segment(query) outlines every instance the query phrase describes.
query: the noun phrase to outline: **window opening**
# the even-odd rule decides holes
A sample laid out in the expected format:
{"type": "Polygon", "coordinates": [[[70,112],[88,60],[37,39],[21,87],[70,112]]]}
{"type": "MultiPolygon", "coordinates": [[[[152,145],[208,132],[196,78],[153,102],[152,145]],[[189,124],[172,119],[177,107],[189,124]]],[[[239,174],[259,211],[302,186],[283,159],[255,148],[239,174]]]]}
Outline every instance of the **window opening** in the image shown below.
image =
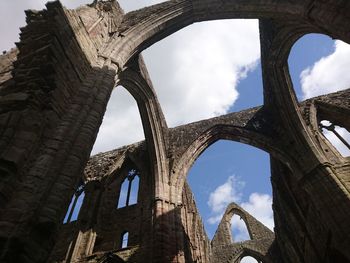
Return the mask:
{"type": "Polygon", "coordinates": [[[319,128],[323,134],[340,153],[344,156],[350,156],[350,133],[345,128],[338,126],[327,120],[323,120],[319,122],[319,128]]]}
{"type": "Polygon", "coordinates": [[[137,203],[138,196],[139,182],[139,172],[135,169],[130,169],[128,172],[127,176],[124,180],[121,187],[119,200],[118,203],[117,208],[121,208],[127,206],[129,206],[137,203]]]}
{"type": "Polygon", "coordinates": [[[240,242],[248,240],[252,239],[250,237],[250,235],[247,226],[245,222],[241,217],[237,215],[233,215],[232,219],[231,220],[231,234],[233,242],[240,242]]]}
{"type": "Polygon", "coordinates": [[[70,204],[63,222],[64,224],[67,223],[75,221],[79,218],[78,217],[85,195],[84,188],[85,187],[84,184],[81,184],[77,189],[73,196],[70,204]]]}
{"type": "Polygon", "coordinates": [[[126,206],[127,202],[128,185],[128,181],[126,177],[122,183],[120,191],[119,199],[118,203],[117,208],[121,208],[125,206],[126,206]]]}
{"type": "Polygon", "coordinates": [[[242,258],[240,262],[241,263],[261,263],[261,261],[259,261],[254,258],[250,256],[246,256],[242,258]]]}
{"type": "Polygon", "coordinates": [[[122,235],[121,244],[121,248],[124,248],[128,247],[128,238],[129,234],[128,232],[124,232],[122,235]]]}
{"type": "Polygon", "coordinates": [[[139,177],[140,176],[136,175],[135,176],[131,183],[131,188],[129,200],[129,205],[132,205],[137,203],[138,199],[138,195],[139,181],[139,177]]]}

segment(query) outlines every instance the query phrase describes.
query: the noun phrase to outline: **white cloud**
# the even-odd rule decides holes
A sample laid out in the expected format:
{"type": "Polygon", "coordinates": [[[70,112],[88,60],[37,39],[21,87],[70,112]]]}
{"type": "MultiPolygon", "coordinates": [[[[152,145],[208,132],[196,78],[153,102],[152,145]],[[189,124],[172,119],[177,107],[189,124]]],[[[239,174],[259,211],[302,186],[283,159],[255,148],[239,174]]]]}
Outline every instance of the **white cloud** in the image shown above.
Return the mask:
{"type": "Polygon", "coordinates": [[[241,200],[242,195],[241,191],[245,183],[235,176],[229,176],[226,182],[215,189],[214,192],[210,193],[208,202],[207,203],[214,215],[213,217],[209,218],[209,223],[216,223],[221,220],[222,214],[226,208],[229,203],[233,202],[237,202],[241,200]]]}
{"type": "Polygon", "coordinates": [[[119,86],[112,93],[111,98],[107,106],[107,114],[105,114],[101,127],[92,152],[94,154],[114,149],[124,145],[130,144],[144,139],[144,136],[142,124],[140,116],[136,102],[132,96],[123,88],[119,86]]]}
{"type": "Polygon", "coordinates": [[[241,217],[237,215],[234,215],[231,220],[231,225],[232,235],[234,242],[239,242],[247,240],[250,240],[250,238],[248,230],[246,225],[243,219],[239,218],[241,217]]]}
{"type": "Polygon", "coordinates": [[[238,99],[237,85],[242,78],[246,77],[248,71],[253,70],[256,66],[260,56],[258,24],[258,20],[220,20],[191,25],[172,35],[143,52],[146,62],[166,118],[170,127],[227,113],[228,109],[238,99]]]}
{"type": "MultiPolygon", "coordinates": [[[[226,113],[229,107],[234,103],[238,96],[236,89],[239,80],[245,77],[248,71],[254,69],[259,58],[258,20],[236,20],[234,21],[217,21],[193,25],[177,33],[154,45],[143,53],[158,96],[169,125],[174,126],[226,113]]],[[[141,126],[134,126],[135,114],[131,116],[125,111],[112,122],[110,116],[116,116],[117,111],[111,112],[107,110],[105,118],[105,122],[101,128],[94,149],[94,153],[107,150],[106,145],[121,146],[139,140],[143,131],[141,126]],[[131,132],[121,132],[117,128],[119,121],[123,127],[122,131],[133,131],[131,132]],[[131,126],[128,128],[128,121],[131,126]]],[[[118,105],[117,96],[113,96],[110,103],[118,105]]]]}
{"type": "Polygon", "coordinates": [[[253,193],[249,196],[249,200],[250,201],[241,203],[240,206],[252,215],[258,220],[266,226],[272,230],[273,230],[274,226],[273,214],[272,207],[272,198],[270,195],[266,194],[257,193],[253,193]]]}
{"type": "Polygon", "coordinates": [[[350,65],[350,45],[347,44],[341,41],[337,40],[335,43],[335,48],[333,53],[327,56],[322,58],[314,64],[314,65],[303,70],[300,76],[302,89],[303,93],[304,99],[337,91],[349,88],[350,86],[350,75],[348,72],[350,65]]]}
{"type": "MultiPolygon", "coordinates": [[[[305,99],[316,96],[330,93],[345,89],[350,88],[350,74],[348,74],[348,70],[350,67],[350,45],[341,41],[337,40],[334,45],[334,52],[327,56],[322,58],[311,67],[306,68],[300,75],[303,94],[305,99]]],[[[325,130],[324,135],[335,147],[343,156],[350,156],[350,151],[332,132],[325,130]]],[[[350,134],[345,128],[336,127],[336,131],[347,141],[350,142],[350,134]]]]}

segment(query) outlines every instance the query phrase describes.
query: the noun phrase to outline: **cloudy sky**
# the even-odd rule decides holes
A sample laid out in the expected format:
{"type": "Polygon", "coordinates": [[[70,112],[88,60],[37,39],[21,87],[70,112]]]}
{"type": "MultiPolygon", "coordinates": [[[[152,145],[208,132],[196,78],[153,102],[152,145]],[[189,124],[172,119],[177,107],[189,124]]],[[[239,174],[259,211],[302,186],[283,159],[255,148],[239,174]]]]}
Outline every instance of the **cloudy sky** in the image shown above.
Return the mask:
{"type": "MultiPolygon", "coordinates": [[[[191,25],[147,49],[142,53],[144,57],[168,124],[171,127],[259,105],[262,103],[262,90],[258,20],[226,20],[208,22],[191,25]]],[[[269,158],[267,154],[254,148],[236,143],[220,141],[203,153],[191,169],[189,177],[197,202],[210,237],[214,234],[216,227],[227,204],[232,201],[237,202],[273,230],[271,187],[269,179],[269,158]]],[[[347,88],[350,83],[350,75],[347,71],[350,65],[350,45],[319,35],[308,35],[299,40],[292,49],[289,61],[290,71],[296,94],[299,100],[347,88]]],[[[113,93],[97,140],[92,154],[112,149],[144,138],[141,122],[135,101],[122,87],[117,87],[113,93]]],[[[18,28],[25,25],[24,9],[43,9],[45,0],[1,0],[0,5],[0,50],[7,50],[14,46],[13,42],[18,41],[18,28]]],[[[162,1],[138,0],[122,0],[121,5],[127,11],[162,1]]],[[[338,140],[328,132],[328,137],[343,155],[349,155],[350,151],[338,140]]],[[[90,2],[82,0],[62,0],[64,5],[71,8],[90,2]]],[[[234,222],[236,240],[244,238],[241,222],[234,222]]],[[[350,140],[350,135],[343,129],[338,128],[339,133],[350,140]]]]}

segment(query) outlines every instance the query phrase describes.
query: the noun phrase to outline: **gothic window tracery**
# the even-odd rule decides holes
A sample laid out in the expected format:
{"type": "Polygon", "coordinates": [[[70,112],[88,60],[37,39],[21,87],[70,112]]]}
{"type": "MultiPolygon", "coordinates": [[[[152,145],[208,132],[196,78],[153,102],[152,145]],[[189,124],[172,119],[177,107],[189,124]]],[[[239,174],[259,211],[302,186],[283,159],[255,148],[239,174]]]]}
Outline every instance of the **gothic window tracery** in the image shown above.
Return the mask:
{"type": "Polygon", "coordinates": [[[117,206],[117,208],[121,208],[127,206],[133,205],[137,203],[138,199],[138,195],[139,183],[140,179],[139,178],[139,173],[136,169],[132,168],[128,172],[126,177],[122,183],[121,185],[119,198],[117,206]]]}
{"type": "Polygon", "coordinates": [[[77,220],[85,196],[85,192],[84,191],[85,186],[83,183],[79,185],[79,186],[75,192],[71,200],[71,202],[68,209],[63,222],[65,225],[65,223],[69,223],[77,220]]]}

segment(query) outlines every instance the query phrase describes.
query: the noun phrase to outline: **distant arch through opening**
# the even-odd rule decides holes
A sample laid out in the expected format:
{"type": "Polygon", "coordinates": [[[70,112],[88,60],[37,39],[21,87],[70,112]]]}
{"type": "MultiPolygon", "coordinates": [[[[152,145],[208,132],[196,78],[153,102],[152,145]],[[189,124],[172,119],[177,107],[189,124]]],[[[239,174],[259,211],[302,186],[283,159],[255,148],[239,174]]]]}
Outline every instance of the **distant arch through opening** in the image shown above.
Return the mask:
{"type": "MultiPolygon", "coordinates": [[[[267,226],[273,228],[272,196],[271,184],[269,180],[270,174],[269,154],[255,148],[241,143],[224,140],[219,140],[204,151],[194,163],[188,175],[187,179],[195,197],[197,207],[202,217],[205,228],[210,239],[214,236],[218,226],[227,207],[233,202],[241,206],[254,216],[264,224],[272,224],[267,226]],[[257,208],[267,210],[265,214],[261,211],[257,214],[257,208]],[[263,218],[259,218],[263,213],[263,218]]],[[[240,211],[234,209],[226,216],[228,235],[231,235],[231,242],[237,242],[252,239],[247,224],[243,215],[240,211]],[[238,222],[234,220],[238,217],[238,222]]]]}

